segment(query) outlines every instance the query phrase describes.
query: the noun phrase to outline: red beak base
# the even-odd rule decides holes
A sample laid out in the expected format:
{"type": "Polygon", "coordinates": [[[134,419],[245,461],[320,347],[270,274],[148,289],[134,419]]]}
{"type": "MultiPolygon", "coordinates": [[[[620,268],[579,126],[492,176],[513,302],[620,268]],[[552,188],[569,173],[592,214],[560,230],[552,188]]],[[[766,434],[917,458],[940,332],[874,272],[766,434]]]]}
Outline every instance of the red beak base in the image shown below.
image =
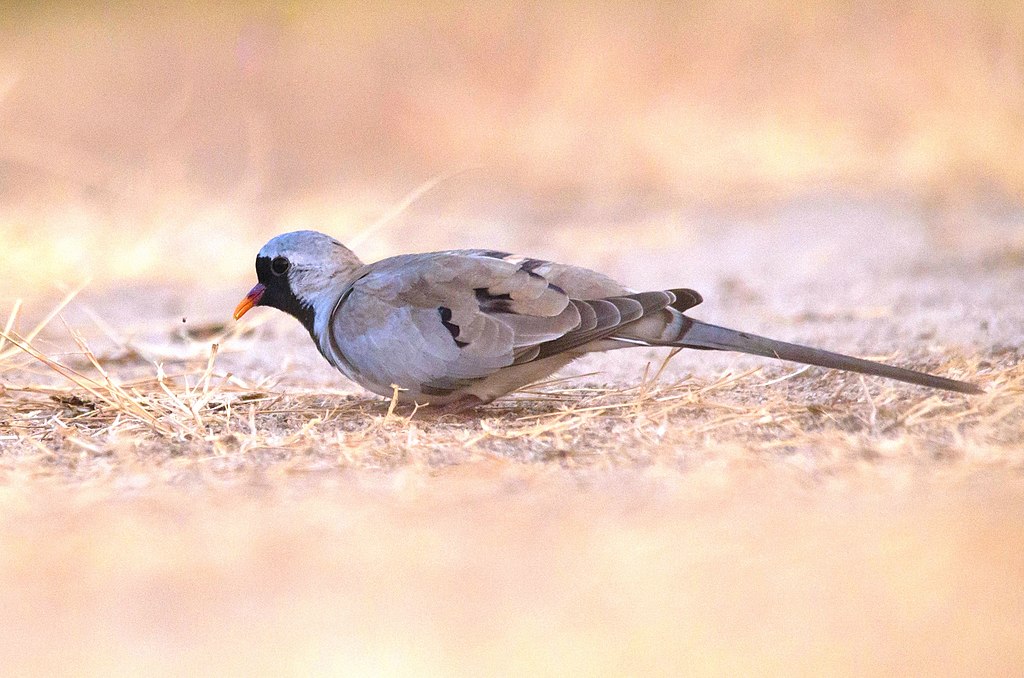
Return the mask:
{"type": "Polygon", "coordinates": [[[236,307],[234,313],[234,319],[237,320],[239,319],[252,308],[257,305],[265,292],[267,288],[262,284],[256,284],[241,302],[236,307]]]}

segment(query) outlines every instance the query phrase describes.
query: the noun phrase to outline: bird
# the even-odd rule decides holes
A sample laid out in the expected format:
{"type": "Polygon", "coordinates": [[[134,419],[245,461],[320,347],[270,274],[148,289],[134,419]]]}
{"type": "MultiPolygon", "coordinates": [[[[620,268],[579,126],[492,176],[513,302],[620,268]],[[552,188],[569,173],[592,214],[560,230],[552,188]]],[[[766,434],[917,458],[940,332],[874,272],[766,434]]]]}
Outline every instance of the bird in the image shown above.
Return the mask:
{"type": "Polygon", "coordinates": [[[367,265],[337,239],[317,231],[296,231],[275,236],[260,249],[255,264],[258,282],[233,311],[236,321],[257,305],[275,308],[293,316],[305,327],[322,356],[345,376],[375,394],[450,412],[468,411],[545,378],[584,354],[630,347],[667,347],[737,352],[892,379],[921,386],[967,394],[984,393],[974,384],[730,329],[696,319],[687,314],[704,300],[698,292],[684,288],[637,292],[600,273],[581,267],[485,249],[466,249],[397,255],[367,265]]]}

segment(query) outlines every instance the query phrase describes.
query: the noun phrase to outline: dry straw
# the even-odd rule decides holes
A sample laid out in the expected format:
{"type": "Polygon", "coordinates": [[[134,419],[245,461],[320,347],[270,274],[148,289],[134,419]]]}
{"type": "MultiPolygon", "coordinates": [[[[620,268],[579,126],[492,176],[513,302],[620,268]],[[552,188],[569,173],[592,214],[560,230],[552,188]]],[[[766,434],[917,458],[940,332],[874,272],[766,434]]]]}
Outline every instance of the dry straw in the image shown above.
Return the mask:
{"type": "Polygon", "coordinates": [[[570,466],[647,465],[689,466],[720,461],[724,450],[745,449],[747,463],[779,454],[819,470],[854,467],[865,459],[905,462],[940,457],[955,462],[1020,465],[1024,462],[1019,441],[1024,438],[1024,368],[1010,361],[981,371],[978,357],[953,359],[935,367],[949,374],[982,374],[989,392],[973,399],[801,367],[777,366],[723,372],[709,379],[693,377],[671,383],[663,377],[672,353],[629,386],[602,384],[599,373],[548,380],[468,415],[438,417],[429,411],[344,391],[307,388],[290,379],[288,388],[272,386],[271,375],[249,382],[217,367],[218,354],[238,333],[222,333],[201,359],[186,362],[184,370],[172,374],[134,352],[110,368],[90,347],[78,328],[63,326],[77,350],[77,364],[51,357],[34,342],[75,298],[81,286],[69,293],[24,336],[13,331],[24,305],[16,301],[0,333],[0,448],[8,468],[42,454],[54,468],[66,468],[69,453],[76,455],[76,473],[93,473],[94,461],[128,449],[130,459],[164,464],[183,459],[204,463],[221,461],[233,469],[272,465],[287,468],[391,468],[404,465],[431,468],[483,458],[525,462],[551,460],[570,466]],[[65,382],[59,385],[27,368],[21,357],[31,359],[65,382]],[[118,378],[116,371],[134,369],[135,377],[118,378]]]}

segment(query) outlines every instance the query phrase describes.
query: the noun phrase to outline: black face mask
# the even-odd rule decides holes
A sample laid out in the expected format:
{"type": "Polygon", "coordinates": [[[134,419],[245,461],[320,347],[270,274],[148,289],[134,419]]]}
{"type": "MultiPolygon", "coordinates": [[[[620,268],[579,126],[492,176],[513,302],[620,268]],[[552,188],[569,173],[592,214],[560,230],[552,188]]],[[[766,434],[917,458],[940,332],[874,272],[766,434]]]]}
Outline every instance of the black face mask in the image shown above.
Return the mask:
{"type": "Polygon", "coordinates": [[[288,272],[290,267],[286,264],[281,265],[282,256],[272,259],[268,257],[256,257],[256,271],[259,282],[265,289],[256,302],[256,306],[269,306],[285,312],[299,320],[312,336],[314,328],[314,308],[300,301],[291,288],[288,272]]]}

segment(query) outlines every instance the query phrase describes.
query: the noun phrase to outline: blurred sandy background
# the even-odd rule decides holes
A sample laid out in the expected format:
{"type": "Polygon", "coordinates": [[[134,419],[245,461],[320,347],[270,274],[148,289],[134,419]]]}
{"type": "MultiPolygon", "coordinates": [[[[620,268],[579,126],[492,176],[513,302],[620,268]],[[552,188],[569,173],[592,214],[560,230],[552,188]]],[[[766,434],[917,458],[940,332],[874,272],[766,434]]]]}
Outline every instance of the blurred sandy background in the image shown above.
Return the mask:
{"type": "MultiPolygon", "coordinates": [[[[219,370],[301,408],[251,410],[192,436],[128,435],[78,419],[89,406],[38,390],[68,383],[21,356],[0,363],[0,661],[19,674],[734,675],[1013,675],[1024,662],[1024,469],[1021,351],[1024,321],[1024,5],[1018,2],[799,2],[790,3],[358,3],[189,6],[4,3],[0,17],[0,327],[17,300],[25,302],[13,329],[25,333],[71,286],[92,282],[34,343],[60,360],[80,363],[67,327],[83,333],[116,380],[136,379],[164,364],[184,400],[207,365],[210,336],[220,336],[219,370]],[[793,369],[777,365],[687,409],[565,420],[563,428],[525,437],[515,404],[493,410],[488,421],[439,424],[388,421],[381,406],[349,404],[364,395],[325,367],[295,321],[266,312],[239,334],[216,333],[253,280],[252,259],[266,238],[297,227],[328,231],[369,259],[412,250],[494,246],[596,267],[640,287],[693,286],[709,299],[697,317],[986,381],[993,395],[966,401],[819,373],[770,386],[793,369]],[[405,196],[440,176],[440,182],[396,215],[405,196]]],[[[579,363],[593,389],[634,385],[662,353],[638,351],[579,363]]],[[[712,380],[765,364],[751,358],[682,355],[666,369],[665,380],[712,380]]],[[[244,413],[240,389],[223,393],[244,413]]]]}
{"type": "Polygon", "coordinates": [[[247,251],[282,229],[316,226],[342,237],[372,222],[428,178],[463,171],[430,193],[383,237],[393,242],[363,247],[369,257],[389,253],[397,246],[443,247],[455,237],[482,244],[572,226],[620,237],[639,221],[684,231],[708,211],[766,209],[796,199],[866,198],[963,225],[958,210],[981,205],[987,213],[1019,209],[1024,189],[1024,15],[1019,3],[715,3],[662,3],[639,6],[629,3],[395,3],[382,6],[345,3],[328,7],[303,2],[187,9],[139,5],[7,4],[3,13],[0,55],[0,224],[7,275],[21,285],[86,273],[106,279],[152,275],[219,280],[248,270],[247,251]]]}

